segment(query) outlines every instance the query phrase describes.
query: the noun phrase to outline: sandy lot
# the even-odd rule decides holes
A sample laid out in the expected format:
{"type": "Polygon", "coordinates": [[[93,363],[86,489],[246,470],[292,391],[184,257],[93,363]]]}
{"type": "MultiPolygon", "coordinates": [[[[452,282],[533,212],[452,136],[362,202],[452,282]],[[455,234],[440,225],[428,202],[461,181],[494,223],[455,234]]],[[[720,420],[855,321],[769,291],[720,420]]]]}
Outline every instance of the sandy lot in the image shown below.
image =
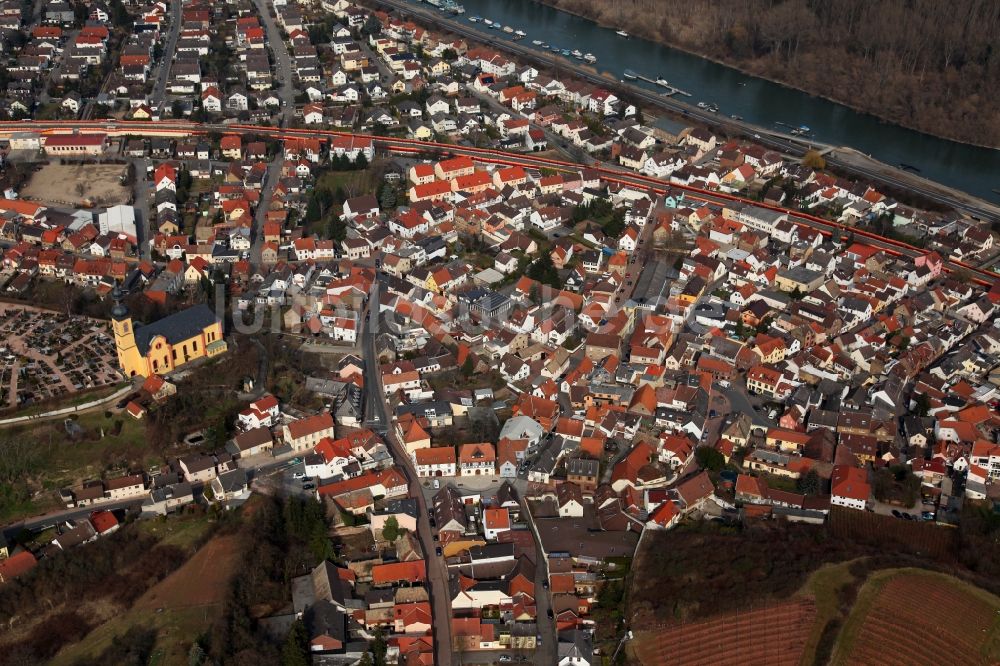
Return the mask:
{"type": "Polygon", "coordinates": [[[51,163],[44,166],[32,175],[27,185],[21,192],[21,197],[49,204],[79,206],[87,199],[93,206],[105,206],[127,203],[131,192],[119,184],[119,178],[126,169],[126,165],[104,164],[65,164],[51,163]]]}

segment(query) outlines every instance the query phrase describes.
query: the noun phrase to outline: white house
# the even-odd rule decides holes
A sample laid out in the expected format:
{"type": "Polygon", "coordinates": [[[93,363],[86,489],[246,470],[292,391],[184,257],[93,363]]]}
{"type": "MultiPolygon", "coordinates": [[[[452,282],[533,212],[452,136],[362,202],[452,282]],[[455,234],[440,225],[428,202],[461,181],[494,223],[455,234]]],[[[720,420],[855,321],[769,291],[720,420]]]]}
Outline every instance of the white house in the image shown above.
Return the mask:
{"type": "Polygon", "coordinates": [[[556,499],[559,515],[561,517],[582,517],[584,513],[583,498],[581,489],[578,484],[571,482],[565,482],[558,485],[556,489],[556,499]]]}
{"type": "Polygon", "coordinates": [[[424,478],[429,477],[449,477],[456,476],[456,453],[454,447],[448,446],[415,449],[412,454],[418,477],[424,478]]]}
{"type": "Polygon", "coordinates": [[[276,424],[279,413],[279,404],[277,399],[272,395],[268,394],[251,403],[248,408],[242,411],[238,415],[238,420],[240,427],[244,430],[248,430],[258,428],[262,426],[270,427],[276,424]]]}
{"type": "Polygon", "coordinates": [[[831,504],[858,510],[865,510],[871,494],[871,487],[867,480],[867,473],[862,469],[848,465],[836,465],[831,476],[831,504]]]}
{"type": "Polygon", "coordinates": [[[506,508],[489,508],[484,511],[483,522],[484,535],[487,540],[492,541],[496,541],[501,533],[510,531],[511,525],[509,510],[506,508]]]}

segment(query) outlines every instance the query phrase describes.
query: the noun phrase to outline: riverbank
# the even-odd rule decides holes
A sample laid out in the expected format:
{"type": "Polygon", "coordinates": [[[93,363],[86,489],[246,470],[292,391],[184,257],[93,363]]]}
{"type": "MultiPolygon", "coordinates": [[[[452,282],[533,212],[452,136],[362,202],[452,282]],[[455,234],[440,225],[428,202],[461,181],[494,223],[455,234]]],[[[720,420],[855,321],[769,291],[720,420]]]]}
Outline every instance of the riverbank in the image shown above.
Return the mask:
{"type": "Polygon", "coordinates": [[[996,219],[1000,219],[1000,206],[970,194],[959,189],[947,186],[919,175],[902,170],[878,160],[854,148],[843,146],[834,149],[834,153],[831,159],[836,159],[839,164],[849,172],[861,172],[870,173],[872,178],[889,184],[894,187],[910,190],[919,189],[925,192],[933,192],[945,197],[958,200],[992,216],[996,219]]]}
{"type": "MultiPolygon", "coordinates": [[[[765,68],[766,62],[762,57],[750,61],[728,58],[697,48],[686,42],[668,38],[674,31],[659,29],[666,20],[665,16],[643,15],[642,19],[623,16],[618,22],[608,21],[604,10],[608,7],[601,3],[579,3],[575,0],[531,0],[551,8],[593,23],[603,28],[614,30],[625,29],[632,37],[640,38],[713,63],[750,77],[762,80],[819,99],[839,105],[888,125],[893,125],[937,139],[941,139],[972,147],[993,150],[1000,148],[1000,137],[993,141],[977,139],[967,135],[945,131],[949,127],[964,128],[969,124],[967,118],[953,114],[951,105],[939,105],[939,114],[949,114],[928,123],[915,122],[886,111],[880,111],[878,106],[859,103],[857,99],[871,99],[860,94],[849,98],[832,94],[828,79],[824,79],[824,87],[811,87],[776,75],[765,68]]],[[[984,126],[992,126],[987,117],[977,124],[984,126]]],[[[785,70],[791,72],[789,65],[776,62],[785,70]]],[[[926,86],[920,86],[921,93],[926,90],[926,86]]],[[[886,86],[878,86],[884,91],[886,86]]]]}
{"type": "MultiPolygon", "coordinates": [[[[558,77],[566,73],[593,84],[604,86],[632,102],[692,125],[706,127],[720,136],[740,137],[779,152],[794,161],[811,148],[831,148],[836,151],[839,146],[850,145],[843,137],[833,143],[822,144],[810,139],[788,136],[781,132],[742,119],[736,120],[722,114],[714,114],[687,102],[621,81],[615,81],[607,72],[597,75],[548,52],[532,48],[521,43],[496,38],[456,19],[442,17],[426,6],[402,0],[368,0],[364,4],[377,8],[397,10],[426,28],[443,30],[472,44],[487,45],[518,57],[522,63],[531,63],[543,71],[556,70],[558,77]]],[[[954,183],[936,180],[928,170],[918,178],[910,178],[907,173],[893,166],[899,161],[914,162],[911,155],[897,155],[887,160],[880,154],[870,160],[855,160],[850,165],[828,156],[828,167],[847,177],[859,179],[884,188],[906,189],[913,206],[920,208],[939,205],[982,219],[1000,222],[996,205],[954,183]],[[921,187],[929,176],[934,188],[921,187]]],[[[594,25],[585,19],[546,6],[545,12],[570,20],[594,25]]],[[[523,16],[507,16],[506,21],[512,25],[527,25],[523,16]]],[[[702,61],[713,68],[720,67],[696,56],[682,54],[683,59],[702,61]]],[[[856,153],[865,156],[876,151],[869,148],[856,153]]],[[[909,132],[900,128],[887,128],[887,132],[909,132]]],[[[930,143],[946,143],[939,139],[923,138],[930,143]]]]}

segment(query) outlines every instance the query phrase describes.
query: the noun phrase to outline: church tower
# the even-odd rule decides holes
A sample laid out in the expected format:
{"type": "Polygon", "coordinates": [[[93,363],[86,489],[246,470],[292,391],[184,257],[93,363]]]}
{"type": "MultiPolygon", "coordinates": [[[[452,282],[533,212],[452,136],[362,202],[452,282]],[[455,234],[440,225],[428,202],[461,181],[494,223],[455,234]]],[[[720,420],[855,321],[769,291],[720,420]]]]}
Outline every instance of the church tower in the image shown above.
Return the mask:
{"type": "Polygon", "coordinates": [[[123,293],[117,283],[112,293],[114,304],[111,312],[112,320],[112,326],[119,362],[124,375],[128,378],[138,375],[145,376],[146,364],[136,345],[131,317],[127,307],[123,301],[123,293]]]}

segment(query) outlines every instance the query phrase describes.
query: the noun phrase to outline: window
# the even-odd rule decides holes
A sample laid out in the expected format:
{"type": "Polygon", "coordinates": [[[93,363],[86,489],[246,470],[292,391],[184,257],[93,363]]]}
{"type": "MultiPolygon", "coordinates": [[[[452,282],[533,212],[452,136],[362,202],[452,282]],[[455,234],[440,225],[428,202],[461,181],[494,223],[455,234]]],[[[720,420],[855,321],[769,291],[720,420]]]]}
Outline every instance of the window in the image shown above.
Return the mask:
{"type": "Polygon", "coordinates": [[[193,341],[192,346],[193,351],[196,352],[198,351],[198,345],[197,341],[193,341]]]}

